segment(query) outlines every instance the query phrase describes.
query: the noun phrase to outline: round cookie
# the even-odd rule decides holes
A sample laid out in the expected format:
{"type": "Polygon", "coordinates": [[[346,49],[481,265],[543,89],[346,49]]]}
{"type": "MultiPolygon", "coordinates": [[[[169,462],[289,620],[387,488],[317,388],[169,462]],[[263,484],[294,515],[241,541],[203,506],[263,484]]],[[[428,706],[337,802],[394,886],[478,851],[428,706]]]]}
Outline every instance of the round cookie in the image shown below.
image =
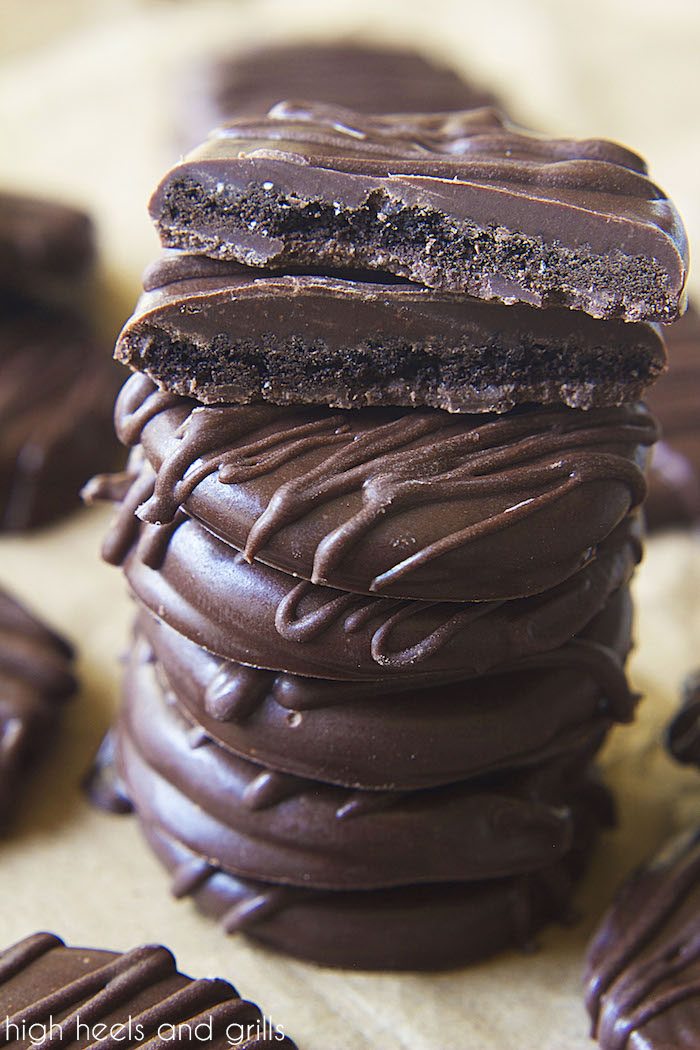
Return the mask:
{"type": "Polygon", "coordinates": [[[338,411],[253,404],[197,407],[197,402],[158,392],[147,378],[136,374],[124,386],[117,403],[116,426],[126,444],[140,443],[156,473],[154,492],[136,511],[145,522],[169,524],[181,508],[246,556],[303,579],[353,592],[413,599],[462,601],[511,599],[542,592],[570,577],[593,557],[598,546],[645,495],[644,464],[657,433],[654,420],[642,404],[583,412],[565,408],[530,408],[503,416],[470,416],[423,409],[338,411]]]}
{"type": "Polygon", "coordinates": [[[33,616],[14,599],[0,590],[0,824],[5,825],[13,814],[23,782],[36,758],[53,741],[63,704],[75,691],[76,683],[72,670],[73,652],[70,645],[33,616]]]}
{"type": "Polygon", "coordinates": [[[433,603],[354,595],[296,580],[264,565],[248,562],[194,520],[182,515],[170,527],[139,524],[132,511],[152,488],[152,476],[146,470],[134,481],[126,477],[97,480],[90,495],[123,499],[102,555],[113,564],[122,564],[132,590],[145,605],[182,634],[212,652],[236,662],[312,677],[388,681],[410,675],[413,684],[481,674],[519,659],[556,648],[580,632],[603,607],[610,595],[627,581],[640,555],[637,521],[629,516],[599,548],[595,560],[562,584],[544,594],[511,602],[433,603]]]}
{"type": "Polygon", "coordinates": [[[622,588],[582,634],[552,653],[542,654],[511,669],[501,669],[487,677],[417,689],[407,680],[404,690],[388,694],[384,683],[345,683],[274,673],[218,659],[150,615],[140,613],[130,659],[131,675],[139,673],[136,661],[156,658],[156,671],[164,688],[172,693],[186,717],[224,748],[280,771],[352,787],[409,790],[453,782],[507,767],[531,765],[569,751],[596,726],[631,718],[636,698],[629,690],[623,663],[630,646],[631,604],[627,588],[622,588]]]}
{"type": "Polygon", "coordinates": [[[599,823],[609,821],[609,796],[604,792],[585,797],[577,809],[576,846],[561,860],[529,875],[480,882],[414,886],[375,891],[326,893],[239,879],[194,853],[162,828],[142,820],[142,829],[153,850],[172,875],[172,892],[176,897],[191,896],[201,911],[220,920],[225,933],[242,933],[271,948],[325,966],[372,970],[443,970],[471,963],[511,946],[530,948],[535,932],[547,921],[570,918],[573,884],[582,871],[599,823]]]}
{"type": "Polygon", "coordinates": [[[538,869],[571,847],[572,817],[567,802],[579,791],[584,769],[605,735],[605,727],[596,726],[574,753],[526,772],[502,775],[498,783],[470,781],[417,792],[355,791],[279,773],[226,752],[189,725],[175,704],[166,702],[153,665],[137,660],[128,667],[121,716],[115,732],[116,764],[127,796],[142,819],[170,831],[197,853],[240,876],[287,884],[337,890],[368,889],[421,882],[464,881],[497,878],[538,869]]]}

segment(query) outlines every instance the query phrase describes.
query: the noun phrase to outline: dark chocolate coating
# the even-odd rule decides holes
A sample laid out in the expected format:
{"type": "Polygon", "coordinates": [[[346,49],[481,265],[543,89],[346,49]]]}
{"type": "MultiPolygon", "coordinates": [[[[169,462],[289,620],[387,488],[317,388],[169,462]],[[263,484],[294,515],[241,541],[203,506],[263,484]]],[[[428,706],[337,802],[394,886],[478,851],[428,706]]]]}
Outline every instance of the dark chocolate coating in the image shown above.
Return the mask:
{"type": "Polygon", "coordinates": [[[181,120],[189,148],[202,141],[211,129],[240,114],[263,115],[280,98],[301,97],[344,106],[363,112],[403,112],[456,110],[489,104],[494,100],[491,94],[451,70],[412,50],[362,45],[349,41],[271,45],[200,62],[183,76],[179,74],[182,89],[181,120]]]}
{"type": "Polygon", "coordinates": [[[668,727],[666,743],[669,751],[677,761],[700,768],[700,670],[689,676],[684,683],[682,705],[668,727]]]}
{"type": "Polygon", "coordinates": [[[66,291],[75,292],[94,267],[96,260],[96,252],[93,226],[89,216],[79,209],[53,201],[0,191],[0,288],[42,299],[65,295],[66,291]]]}
{"type": "Polygon", "coordinates": [[[99,949],[66,947],[61,939],[50,933],[35,933],[0,953],[0,1013],[3,1017],[3,1044],[42,1047],[54,1046],[87,1048],[96,1046],[134,1048],[145,1046],[206,1046],[222,1050],[229,1050],[233,1044],[247,1050],[273,1046],[285,1050],[296,1050],[295,1044],[284,1033],[283,1027],[264,1020],[258,1005],[241,999],[234,986],[222,979],[193,979],[179,972],[171,951],[159,945],[145,945],[124,953],[99,949]]]}
{"type": "Polygon", "coordinates": [[[111,419],[113,401],[120,381],[108,354],[81,318],[67,310],[17,303],[0,311],[0,531],[19,531],[48,524],[80,506],[80,488],[96,470],[121,463],[123,455],[114,439],[111,419]]]}
{"type": "MultiPolygon", "coordinates": [[[[620,590],[581,636],[556,650],[487,677],[419,689],[407,682],[403,692],[388,693],[383,683],[341,683],[264,671],[218,659],[142,611],[136,635],[147,640],[157,659],[156,670],[165,689],[171,691],[186,716],[222,747],[282,772],[360,788],[406,790],[435,786],[489,773],[499,769],[534,765],[568,752],[611,721],[631,719],[635,704],[624,674],[624,660],[630,645],[631,603],[626,589],[620,590]]],[[[131,658],[133,664],[144,647],[136,645],[131,658]]]]}
{"type": "Polygon", "coordinates": [[[131,588],[143,604],[179,632],[215,654],[240,663],[312,677],[388,681],[410,674],[413,684],[478,675],[524,657],[557,648],[583,629],[619,587],[627,582],[640,555],[637,520],[631,515],[598,547],[596,558],[565,582],[543,594],[508,602],[436,603],[354,595],[301,581],[258,563],[250,563],[192,519],[182,515],[170,526],[142,525],[133,512],[152,490],[152,476],[147,468],[135,481],[128,475],[97,481],[91,495],[123,499],[102,553],[112,564],[122,564],[131,588]]]}
{"type": "Polygon", "coordinates": [[[0,824],[5,825],[14,814],[23,785],[36,759],[54,740],[60,719],[62,704],[75,692],[76,684],[72,669],[73,652],[69,644],[38,620],[6,593],[0,591],[0,824]]]}
{"type": "Polygon", "coordinates": [[[700,526],[700,314],[692,307],[680,321],[666,329],[664,333],[669,353],[669,371],[645,395],[649,405],[660,423],[662,439],[654,450],[648,475],[649,492],[645,505],[645,513],[648,527],[653,530],[673,526],[700,526]]]}
{"type": "Polygon", "coordinates": [[[545,140],[508,126],[494,109],[475,109],[459,113],[372,117],[321,104],[287,102],[274,106],[267,118],[240,118],[219,131],[166,175],[151,198],[150,211],[164,246],[258,266],[310,265],[388,271],[432,287],[464,292],[479,298],[581,309],[597,317],[621,317],[627,320],[672,320],[683,310],[688,261],[687,241],[678,213],[660,189],[648,179],[643,161],[629,150],[604,140],[545,140]]]}
{"type": "Polygon", "coordinates": [[[573,824],[568,804],[580,788],[582,769],[605,738],[605,724],[593,724],[577,751],[524,772],[502,774],[498,779],[454,784],[415,792],[351,790],[274,771],[234,755],[217,746],[200,727],[193,728],[172,701],[168,703],[145,645],[136,643],[124,682],[124,702],[116,731],[116,762],[127,796],[142,819],[167,830],[195,852],[239,876],[292,885],[337,890],[358,890],[426,882],[465,881],[496,878],[539,869],[571,847],[573,824]]]}
{"type": "Polygon", "coordinates": [[[508,947],[532,948],[534,934],[546,921],[570,919],[573,884],[583,869],[599,823],[609,821],[609,798],[604,792],[583,800],[576,810],[576,846],[561,860],[529,875],[472,883],[451,883],[357,892],[324,892],[239,879],[192,852],[161,828],[142,821],[142,829],[149,843],[172,876],[172,893],[177,897],[192,896],[199,910],[219,920],[226,934],[243,933],[266,946],[321,965],[370,970],[443,970],[475,962],[508,947]]]}
{"type": "Polygon", "coordinates": [[[665,367],[662,339],[650,325],[594,320],[584,314],[554,307],[545,312],[526,305],[507,307],[404,282],[390,283],[312,274],[277,275],[202,257],[177,255],[150,269],[144,278],[150,285],[118,339],[115,356],[136,371],[146,372],[160,387],[206,403],[267,401],[277,404],[319,404],[352,409],[370,406],[427,406],[454,412],[505,412],[520,403],[562,404],[583,409],[638,400],[665,367]]]}
{"type": "Polygon", "coordinates": [[[603,1050],[698,1050],[700,1036],[700,832],[692,828],[668,842],[656,856],[635,872],[622,886],[589,947],[586,971],[586,1003],[593,1022],[593,1033],[603,1050]]]}
{"type": "Polygon", "coordinates": [[[581,412],[563,408],[531,409],[501,417],[459,416],[428,410],[333,412],[327,409],[274,407],[265,405],[206,407],[158,391],[141,375],[130,378],[117,401],[116,426],[120,438],[129,446],[140,442],[156,474],[154,494],[136,510],[141,520],[170,526],[182,509],[243,554],[299,578],[353,592],[414,599],[461,601],[513,599],[541,592],[564,581],[594,557],[597,547],[645,496],[644,465],[657,430],[653,419],[641,404],[581,412]]]}

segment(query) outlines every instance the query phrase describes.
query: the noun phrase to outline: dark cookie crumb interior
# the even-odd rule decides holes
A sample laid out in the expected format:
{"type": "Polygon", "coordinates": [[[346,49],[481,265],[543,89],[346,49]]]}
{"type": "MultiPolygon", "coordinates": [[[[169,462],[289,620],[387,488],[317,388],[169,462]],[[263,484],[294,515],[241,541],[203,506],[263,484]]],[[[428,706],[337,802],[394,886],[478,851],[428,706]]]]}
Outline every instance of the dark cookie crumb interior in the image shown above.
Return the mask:
{"type": "Polygon", "coordinates": [[[192,179],[174,180],[163,200],[158,226],[164,245],[192,252],[251,261],[244,249],[237,253],[235,242],[222,242],[219,232],[223,222],[245,234],[256,231],[285,242],[275,261],[305,265],[362,266],[385,269],[431,286],[463,290],[480,297],[491,297],[490,279],[505,281],[523,290],[525,302],[534,298],[542,306],[564,306],[607,318],[670,320],[676,315],[678,302],[668,288],[668,276],[654,259],[627,255],[619,249],[601,256],[584,247],[573,249],[501,227],[485,227],[447,217],[439,211],[406,206],[380,190],[372,191],[358,208],[287,196],[253,183],[244,194],[228,186],[214,196],[192,179]]]}
{"type": "Polygon", "coordinates": [[[124,340],[120,356],[130,366],[147,373],[169,390],[207,402],[231,400],[241,402],[263,399],[279,403],[328,403],[334,407],[359,407],[363,405],[424,405],[455,411],[503,411],[526,401],[562,402],[577,409],[616,404],[638,398],[661,367],[647,348],[611,354],[610,349],[574,350],[557,347],[502,347],[491,345],[459,353],[433,345],[426,349],[404,341],[363,342],[339,351],[320,340],[282,339],[262,332],[260,339],[235,340],[223,332],[204,346],[172,337],[162,329],[144,328],[124,340]]]}

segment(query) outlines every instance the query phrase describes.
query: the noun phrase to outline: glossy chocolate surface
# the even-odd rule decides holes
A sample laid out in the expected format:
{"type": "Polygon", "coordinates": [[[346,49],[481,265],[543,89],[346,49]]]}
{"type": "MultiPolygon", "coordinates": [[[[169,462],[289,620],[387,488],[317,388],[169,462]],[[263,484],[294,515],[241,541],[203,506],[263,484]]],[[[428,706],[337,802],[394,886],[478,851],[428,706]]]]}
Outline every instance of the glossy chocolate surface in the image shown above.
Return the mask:
{"type": "Polygon", "coordinates": [[[692,828],[668,842],[656,856],[635,872],[622,886],[588,949],[586,976],[586,1003],[593,1022],[593,1033],[603,1050],[696,1050],[700,1041],[700,835],[692,828]]]}
{"type": "Polygon", "coordinates": [[[210,651],[235,662],[312,677],[388,681],[410,675],[415,684],[482,674],[508,662],[557,648],[582,630],[604,606],[610,596],[628,580],[641,553],[636,518],[628,518],[599,546],[596,558],[562,584],[540,595],[508,602],[437,603],[355,595],[301,581],[256,562],[251,564],[195,521],[182,514],[169,526],[142,525],[133,512],[152,490],[153,476],[146,468],[136,480],[127,475],[97,481],[92,496],[122,500],[111,531],[102,549],[106,561],[122,565],[132,590],[143,603],[177,631],[210,651]]]}
{"type": "Polygon", "coordinates": [[[524,597],[558,585],[593,559],[598,546],[645,496],[644,463],[656,435],[655,421],[641,404],[581,412],[561,408],[531,409],[501,417],[459,416],[428,410],[346,412],[260,405],[207,407],[156,391],[147,379],[136,375],[128,381],[117,402],[116,425],[120,437],[129,446],[140,442],[156,474],[153,491],[136,509],[142,521],[169,527],[183,509],[246,556],[303,579],[359,593],[425,600],[477,601],[524,597]]]}
{"type": "Polygon", "coordinates": [[[222,749],[198,727],[192,728],[173,703],[168,703],[153,664],[146,661],[142,643],[133,651],[124,686],[124,703],[116,731],[116,764],[124,783],[125,793],[143,819],[164,828],[200,855],[238,875],[294,885],[337,890],[366,889],[424,882],[479,880],[536,870],[571,847],[574,824],[568,806],[579,790],[583,769],[605,736],[605,727],[593,724],[576,751],[524,772],[503,774],[496,780],[470,781],[414,792],[352,790],[273,771],[222,749]]]}
{"type": "Polygon", "coordinates": [[[145,945],[124,953],[99,949],[67,947],[59,937],[49,933],[35,933],[0,953],[0,1012],[3,1016],[3,1044],[11,1046],[59,1046],[81,1048],[114,1045],[128,1050],[145,1045],[191,1046],[195,1044],[225,1050],[235,1044],[247,1050],[274,1046],[286,1050],[295,1050],[295,1043],[263,1018],[257,1005],[241,999],[233,985],[221,979],[193,979],[179,972],[171,951],[159,945],[145,945]]]}
{"type": "Polygon", "coordinates": [[[152,617],[141,612],[131,664],[156,656],[156,673],[164,690],[171,692],[193,728],[200,727],[208,737],[227,750],[280,771],[352,787],[407,790],[448,783],[505,768],[530,766],[570,751],[614,720],[630,720],[636,702],[624,674],[624,659],[630,646],[631,602],[625,588],[616,594],[584,633],[562,647],[486,677],[417,688],[407,679],[401,692],[388,692],[385,683],[333,682],[259,670],[216,658],[152,617]]]}
{"type": "Polygon", "coordinates": [[[547,140],[510,127],[495,110],[485,108],[454,113],[369,116],[321,104],[287,102],[276,105],[266,118],[241,118],[224,127],[167,174],[152,197],[150,210],[164,246],[265,267],[290,263],[376,269],[395,273],[429,286],[465,292],[476,297],[543,306],[563,305],[602,317],[620,316],[627,320],[671,320],[683,309],[688,260],[687,240],[678,213],[663,192],[648,179],[643,160],[622,146],[602,140],[547,140]]]}

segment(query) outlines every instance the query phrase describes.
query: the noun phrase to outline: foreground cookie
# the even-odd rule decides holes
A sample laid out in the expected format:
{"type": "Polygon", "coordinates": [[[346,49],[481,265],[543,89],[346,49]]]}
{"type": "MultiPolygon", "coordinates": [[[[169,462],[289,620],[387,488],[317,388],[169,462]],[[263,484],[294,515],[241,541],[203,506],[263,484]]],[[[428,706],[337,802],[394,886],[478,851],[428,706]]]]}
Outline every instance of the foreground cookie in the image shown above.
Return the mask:
{"type": "Polygon", "coordinates": [[[688,261],[687,241],[679,216],[666,195],[647,178],[643,160],[625,148],[603,140],[547,140],[512,129],[490,108],[459,113],[372,117],[329,106],[287,103],[274,106],[267,118],[237,120],[220,130],[167,174],[152,197],[150,210],[164,246],[259,267],[319,267],[390,272],[431,287],[469,293],[473,297],[583,310],[597,317],[620,317],[626,320],[672,320],[683,310],[688,261]]]}
{"type": "Polygon", "coordinates": [[[200,910],[219,920],[227,934],[241,933],[269,947],[321,965],[373,970],[440,970],[471,963],[511,946],[531,949],[534,935],[547,921],[570,919],[572,894],[600,825],[610,823],[610,799],[604,789],[592,785],[576,806],[575,846],[560,861],[528,875],[477,882],[431,884],[378,890],[327,892],[241,879],[196,854],[155,823],[141,822],[146,839],[172,876],[172,893],[178,897],[191,896],[200,910]]]}
{"type": "Polygon", "coordinates": [[[698,945],[700,938],[700,834],[694,829],[670,841],[658,855],[640,869],[623,885],[589,948],[586,975],[586,1003],[593,1022],[593,1033],[604,1050],[696,1050],[700,1043],[700,995],[698,945]]]}
{"type": "Polygon", "coordinates": [[[515,598],[542,592],[564,581],[591,560],[601,542],[645,496],[644,463],[657,434],[655,421],[641,404],[588,412],[532,408],[503,417],[455,416],[429,410],[340,412],[302,407],[295,409],[261,405],[208,407],[158,392],[143,375],[130,378],[117,401],[116,430],[126,445],[140,443],[156,475],[153,494],[136,510],[142,520],[169,526],[182,508],[250,560],[259,560],[293,576],[352,592],[406,598],[457,601],[515,598]]]}
{"type": "Polygon", "coordinates": [[[84,1047],[115,1045],[126,1049],[147,1046],[206,1045],[224,1050],[236,1045],[248,1050],[271,1046],[287,1050],[296,1050],[295,1045],[284,1033],[283,1027],[266,1019],[255,1004],[241,999],[234,987],[223,979],[193,979],[177,971],[173,954],[164,947],[148,944],[125,953],[89,948],[69,948],[54,934],[35,933],[0,953],[0,1013],[3,1017],[3,1042],[24,1044],[29,1034],[33,1044],[84,1047]]]}
{"type": "Polygon", "coordinates": [[[660,423],[662,439],[655,447],[648,475],[649,491],[645,506],[645,515],[650,530],[666,527],[700,525],[700,314],[692,307],[681,320],[667,329],[665,335],[669,352],[669,371],[648,391],[647,401],[660,423]]]}
{"type": "Polygon", "coordinates": [[[428,602],[361,596],[307,583],[256,562],[252,564],[194,520],[181,515],[170,526],[142,525],[133,512],[153,491],[153,476],[146,470],[135,480],[127,475],[97,480],[91,487],[89,496],[123,500],[103,548],[104,559],[122,565],[130,586],[142,603],[169,625],[204,648],[234,662],[318,678],[397,681],[408,675],[415,685],[482,674],[519,659],[559,647],[585,628],[616,590],[628,581],[640,555],[638,524],[634,516],[625,519],[599,547],[596,559],[557,587],[539,595],[508,602],[428,602]]]}
{"type": "Polygon", "coordinates": [[[80,505],[80,488],[96,470],[111,462],[116,466],[122,457],[111,430],[112,405],[119,381],[109,357],[81,318],[71,311],[15,301],[0,313],[0,531],[17,531],[49,524],[80,505]]]}
{"type": "Polygon", "coordinates": [[[503,769],[535,765],[571,751],[615,721],[631,720],[636,702],[624,674],[624,661],[630,646],[631,605],[627,589],[621,589],[583,633],[553,652],[545,653],[482,678],[418,688],[408,679],[389,692],[384,682],[339,682],[275,673],[220,660],[142,611],[129,660],[129,678],[138,678],[153,659],[160,683],[190,722],[192,743],[206,737],[233,753],[254,759],[276,770],[351,787],[408,790],[453,782],[503,769]]]}
{"type": "Polygon", "coordinates": [[[134,369],[148,374],[162,387],[207,403],[267,401],[279,404],[323,404],[347,409],[375,405],[429,406],[453,412],[506,411],[519,403],[562,404],[583,409],[638,400],[646,387],[663,371],[665,359],[661,337],[650,325],[594,321],[586,315],[565,309],[538,310],[526,305],[508,307],[402,282],[391,283],[311,274],[277,275],[217,260],[174,253],[144,275],[145,292],[118,339],[115,357],[134,369]]]}
{"type": "Polygon", "coordinates": [[[0,825],[5,825],[13,815],[25,780],[35,759],[52,743],[57,729],[63,703],[75,692],[76,684],[72,671],[73,650],[66,642],[30,614],[15,599],[0,591],[0,825]]]}

